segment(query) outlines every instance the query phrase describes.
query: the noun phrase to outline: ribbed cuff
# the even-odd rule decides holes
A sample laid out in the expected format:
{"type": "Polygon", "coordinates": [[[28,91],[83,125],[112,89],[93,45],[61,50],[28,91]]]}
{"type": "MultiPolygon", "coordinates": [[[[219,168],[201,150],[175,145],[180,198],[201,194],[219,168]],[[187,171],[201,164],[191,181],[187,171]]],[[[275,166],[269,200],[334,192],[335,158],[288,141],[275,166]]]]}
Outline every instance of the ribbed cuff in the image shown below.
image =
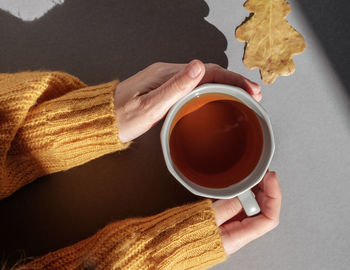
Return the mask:
{"type": "Polygon", "coordinates": [[[41,95],[27,113],[11,143],[11,147],[6,156],[6,171],[3,180],[8,182],[3,188],[0,197],[6,197],[24,185],[43,175],[65,170],[82,164],[106,154],[127,148],[130,143],[123,143],[119,140],[114,109],[114,97],[117,81],[90,87],[85,87],[61,94],[75,82],[70,75],[63,73],[48,73],[47,77],[43,75],[39,81],[22,83],[21,88],[24,92],[28,83],[27,89],[40,88],[41,95]]]}
{"type": "Polygon", "coordinates": [[[167,211],[165,215],[160,215],[158,223],[149,222],[150,228],[147,230],[154,231],[164,228],[163,232],[158,235],[154,241],[158,244],[151,256],[158,266],[163,269],[199,269],[208,268],[216,264],[225,260],[227,256],[224,250],[217,226],[215,220],[215,215],[213,211],[211,200],[205,200],[191,205],[175,208],[167,211]],[[155,224],[153,229],[151,224],[155,224]]]}
{"type": "Polygon", "coordinates": [[[163,269],[171,270],[178,269],[205,269],[223,261],[227,258],[215,220],[213,208],[210,200],[205,200],[196,203],[170,209],[152,217],[128,219],[110,224],[91,237],[72,246],[48,254],[27,265],[31,269],[73,269],[88,266],[94,269],[163,269]]]}
{"type": "Polygon", "coordinates": [[[104,84],[80,89],[73,91],[53,100],[48,101],[30,111],[24,124],[19,130],[14,143],[15,146],[9,154],[19,153],[16,151],[23,151],[22,156],[28,153],[34,158],[47,173],[52,173],[58,171],[67,169],[81,164],[105,154],[124,149],[128,146],[128,143],[123,143],[119,140],[114,109],[113,96],[117,82],[112,82],[104,84]]]}
{"type": "MultiPolygon", "coordinates": [[[[215,220],[215,216],[210,199],[178,207],[167,210],[157,215],[145,218],[129,219],[124,221],[111,224],[101,231],[108,232],[105,236],[105,240],[100,239],[104,250],[110,250],[110,254],[104,254],[116,269],[205,269],[223,261],[227,258],[215,220]]],[[[101,267],[107,267],[107,265],[102,264],[101,267]]]]}

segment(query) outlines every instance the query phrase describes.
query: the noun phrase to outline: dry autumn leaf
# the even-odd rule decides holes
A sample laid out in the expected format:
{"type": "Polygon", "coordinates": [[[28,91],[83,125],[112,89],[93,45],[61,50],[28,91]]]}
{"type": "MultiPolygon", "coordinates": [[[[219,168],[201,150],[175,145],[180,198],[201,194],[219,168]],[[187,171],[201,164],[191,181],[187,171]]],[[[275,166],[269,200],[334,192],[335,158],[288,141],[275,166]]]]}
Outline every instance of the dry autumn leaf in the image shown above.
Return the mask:
{"type": "Polygon", "coordinates": [[[236,29],[236,38],[240,41],[247,42],[243,62],[248,69],[259,68],[261,75],[263,81],[267,84],[272,84],[279,75],[287,76],[293,73],[295,69],[292,56],[303,52],[306,47],[304,39],[285,19],[290,11],[290,5],[284,0],[247,0],[244,6],[247,10],[254,13],[252,17],[236,29]]]}

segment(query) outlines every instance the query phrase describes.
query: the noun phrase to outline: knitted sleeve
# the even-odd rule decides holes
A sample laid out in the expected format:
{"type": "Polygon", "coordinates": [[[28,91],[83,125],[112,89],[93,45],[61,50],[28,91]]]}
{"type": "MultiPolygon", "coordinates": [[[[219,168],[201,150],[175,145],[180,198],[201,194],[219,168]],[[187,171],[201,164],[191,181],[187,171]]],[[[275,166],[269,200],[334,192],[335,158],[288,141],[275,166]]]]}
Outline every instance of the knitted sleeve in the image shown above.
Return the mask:
{"type": "Polygon", "coordinates": [[[117,82],[112,82],[96,86],[88,87],[78,79],[65,73],[57,72],[24,72],[15,74],[0,74],[0,199],[7,197],[21,187],[41,176],[67,169],[79,165],[108,153],[126,148],[129,144],[124,144],[119,141],[114,110],[113,97],[117,82]]]}
{"type": "MultiPolygon", "coordinates": [[[[113,103],[113,95],[117,82],[88,87],[76,78],[65,73],[53,72],[25,72],[16,74],[0,74],[0,199],[10,195],[22,186],[43,175],[71,168],[110,152],[126,148],[129,145],[119,142],[113,103]]],[[[152,217],[128,219],[110,224],[89,238],[70,246],[45,255],[27,264],[22,269],[203,269],[223,261],[226,257],[215,221],[215,217],[210,199],[204,201],[171,209],[152,217]]]]}
{"type": "Polygon", "coordinates": [[[210,199],[195,203],[170,209],[157,215],[145,218],[138,218],[128,219],[110,224],[89,238],[73,245],[56,251],[39,258],[26,265],[23,269],[123,269],[136,270],[159,269],[163,270],[190,269],[205,269],[223,261],[227,256],[224,251],[218,229],[215,223],[215,218],[210,199]]]}

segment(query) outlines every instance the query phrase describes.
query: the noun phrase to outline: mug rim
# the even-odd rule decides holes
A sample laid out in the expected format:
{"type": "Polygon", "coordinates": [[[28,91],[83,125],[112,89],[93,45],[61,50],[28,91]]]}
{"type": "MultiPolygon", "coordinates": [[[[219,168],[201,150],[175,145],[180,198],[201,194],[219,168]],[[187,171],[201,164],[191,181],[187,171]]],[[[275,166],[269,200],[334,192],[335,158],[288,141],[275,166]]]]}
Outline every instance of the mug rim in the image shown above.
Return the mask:
{"type": "Polygon", "coordinates": [[[174,104],[167,114],[160,133],[161,144],[162,150],[166,165],[170,173],[187,189],[194,194],[197,195],[209,198],[220,199],[227,199],[235,197],[243,193],[259,183],[264,176],[271,162],[275,149],[275,145],[273,132],[270,119],[264,108],[245,91],[238,87],[229,85],[212,83],[204,84],[196,88],[188,94],[183,97],[174,104]],[[211,188],[198,185],[187,178],[178,170],[172,160],[170,153],[169,138],[171,125],[175,117],[184,104],[196,97],[210,93],[220,93],[229,95],[234,97],[254,111],[259,120],[263,133],[264,140],[262,153],[256,166],[250,174],[239,182],[223,188],[211,188]]]}

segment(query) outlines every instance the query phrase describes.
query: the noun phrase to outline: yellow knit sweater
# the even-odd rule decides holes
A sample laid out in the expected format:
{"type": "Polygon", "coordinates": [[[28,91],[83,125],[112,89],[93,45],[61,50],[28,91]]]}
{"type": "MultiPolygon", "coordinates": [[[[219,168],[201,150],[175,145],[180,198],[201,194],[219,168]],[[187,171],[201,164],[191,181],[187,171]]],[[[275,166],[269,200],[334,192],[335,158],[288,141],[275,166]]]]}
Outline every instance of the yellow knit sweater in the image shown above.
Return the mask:
{"type": "MultiPolygon", "coordinates": [[[[113,95],[118,81],[88,87],[78,79],[65,73],[57,72],[24,72],[15,74],[0,74],[0,199],[9,196],[21,187],[41,176],[74,167],[108,153],[127,148],[128,144],[119,141],[114,110],[113,95]]],[[[200,202],[170,209],[152,217],[127,219],[109,224],[91,237],[76,244],[47,254],[27,264],[25,269],[204,269],[223,261],[226,257],[215,221],[215,216],[209,199],[200,202]]]]}

